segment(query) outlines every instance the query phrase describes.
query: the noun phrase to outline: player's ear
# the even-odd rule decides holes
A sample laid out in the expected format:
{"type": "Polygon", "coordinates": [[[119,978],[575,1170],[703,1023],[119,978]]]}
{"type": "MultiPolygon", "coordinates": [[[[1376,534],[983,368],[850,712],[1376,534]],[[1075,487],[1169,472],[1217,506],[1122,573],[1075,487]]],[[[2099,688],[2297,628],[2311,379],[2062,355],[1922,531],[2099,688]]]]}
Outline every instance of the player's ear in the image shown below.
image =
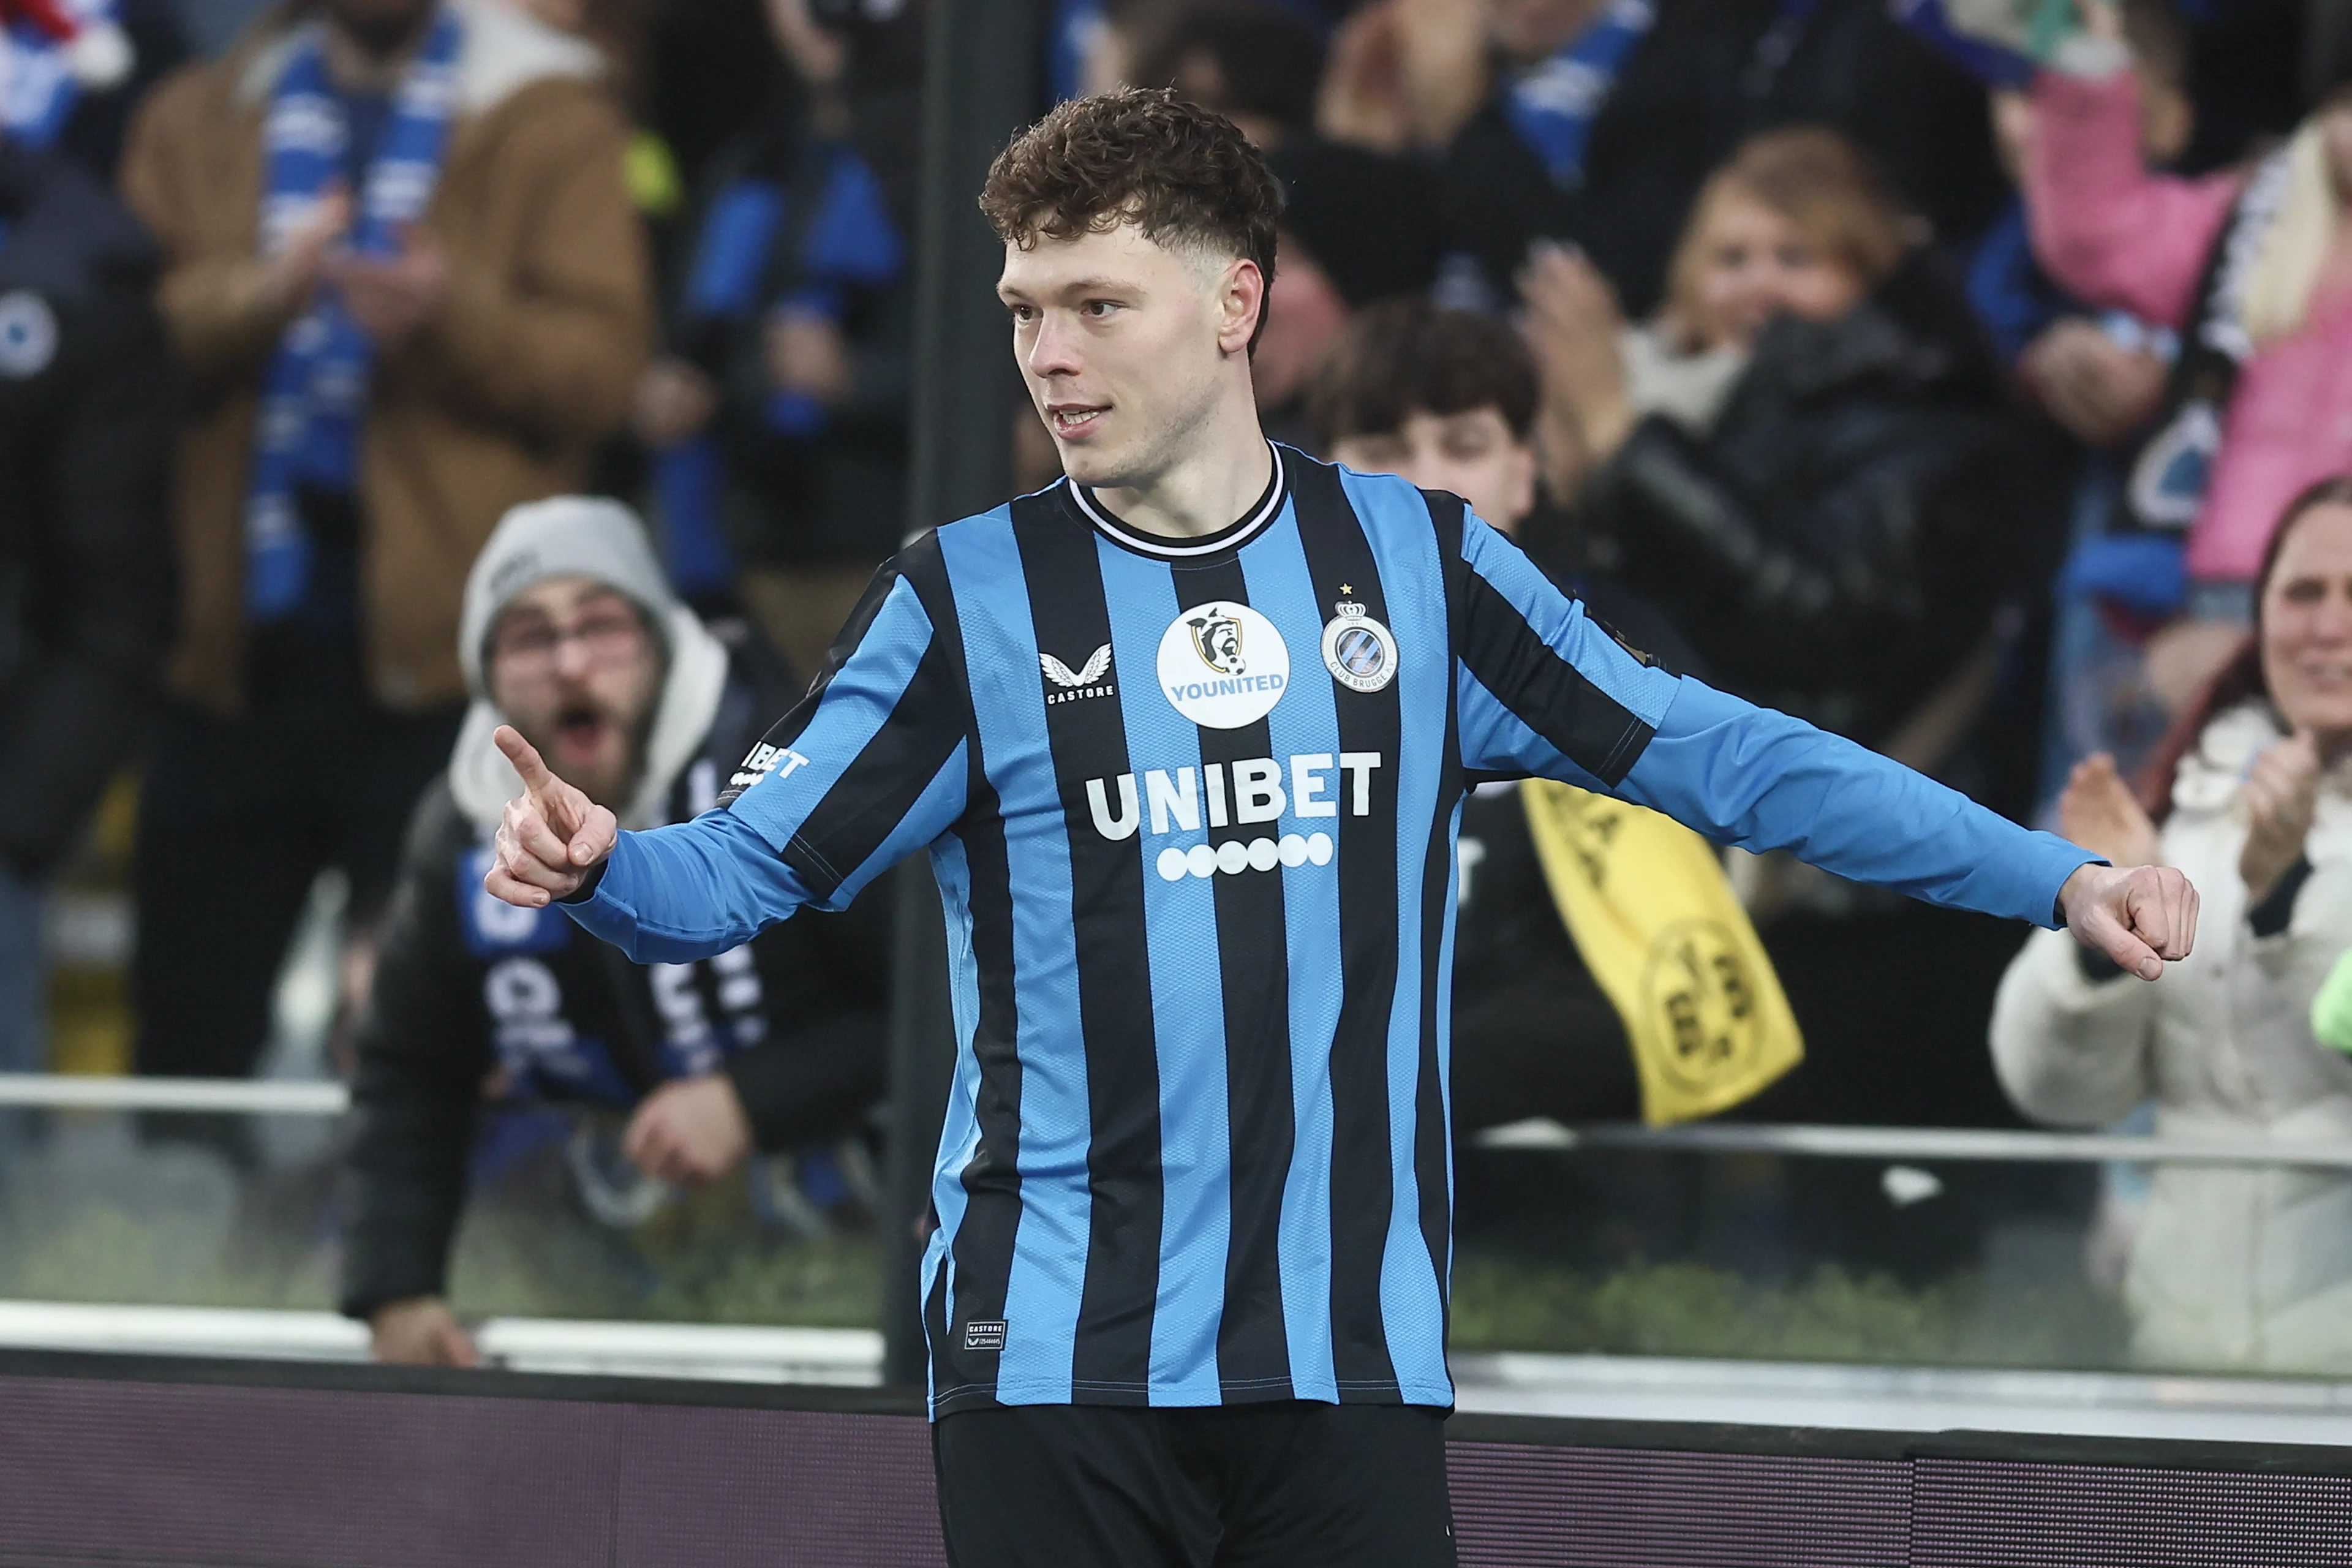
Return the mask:
{"type": "Polygon", "coordinates": [[[1225,353],[1246,353],[1267,303],[1268,284],[1256,262],[1245,258],[1237,258],[1228,263],[1218,281],[1216,299],[1219,316],[1219,348],[1225,353]]]}

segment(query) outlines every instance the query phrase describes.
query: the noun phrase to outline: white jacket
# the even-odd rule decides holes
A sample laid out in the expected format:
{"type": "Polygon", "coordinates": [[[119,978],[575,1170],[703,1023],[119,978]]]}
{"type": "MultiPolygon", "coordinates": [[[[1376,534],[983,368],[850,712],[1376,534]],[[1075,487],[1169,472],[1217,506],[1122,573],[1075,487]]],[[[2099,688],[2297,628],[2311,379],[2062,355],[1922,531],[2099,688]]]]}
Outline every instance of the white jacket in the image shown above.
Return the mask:
{"type": "MultiPolygon", "coordinates": [[[[2263,1138],[2283,1142],[2352,1142],[2352,1059],[2315,1043],[2307,1026],[2310,1002],[2336,958],[2352,945],[2352,784],[2340,770],[2324,783],[2305,853],[2314,865],[2284,933],[2257,939],[2250,927],[2237,864],[2248,830],[2238,786],[2253,757],[2280,736],[2265,705],[2249,703],[2215,718],[2175,775],[2174,811],[2160,833],[2163,858],[2187,873],[2203,899],[2196,949],[2156,982],[2084,979],[2070,936],[2039,931],[2009,967],[1996,1002],[1990,1037],[1997,1073],[2024,1114],[2060,1125],[2106,1126],[2152,1099],[2159,1134],[2197,1138],[2263,1138]]],[[[2352,1177],[2311,1168],[2158,1166],[2126,1279],[2138,1360],[2153,1365],[2289,1373],[2352,1372],[2352,1177]]]]}

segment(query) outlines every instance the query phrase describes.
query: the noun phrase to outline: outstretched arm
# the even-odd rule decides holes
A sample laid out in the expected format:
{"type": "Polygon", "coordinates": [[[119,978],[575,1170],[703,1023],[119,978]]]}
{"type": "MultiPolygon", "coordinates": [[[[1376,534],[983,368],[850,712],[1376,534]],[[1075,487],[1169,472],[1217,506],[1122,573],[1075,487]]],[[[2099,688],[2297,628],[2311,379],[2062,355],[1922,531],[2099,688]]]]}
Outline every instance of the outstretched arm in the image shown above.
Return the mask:
{"type": "Polygon", "coordinates": [[[525,740],[508,728],[497,733],[525,789],[508,807],[486,886],[492,894],[529,908],[561,900],[573,920],[640,962],[685,962],[732,949],[805,905],[841,910],[879,872],[936,838],[962,813],[965,782],[966,701],[952,650],[935,630],[914,584],[894,563],[879,574],[829,658],[826,675],[747,758],[716,808],[688,824],[619,834],[613,815],[551,773],[525,740]]]}
{"type": "Polygon", "coordinates": [[[1943,785],[1846,740],[1655,668],[1622,645],[1490,528],[1466,517],[1460,706],[1463,760],[1468,769],[1524,772],[1601,789],[1659,811],[1716,840],[1759,851],[1785,849],[1835,874],[1945,904],[2053,926],[2063,924],[2135,973],[2153,979],[2163,961],[2185,955],[2194,933],[2196,895],[2178,871],[2159,867],[2118,871],[2055,837],[2021,828],[1943,785]]]}
{"type": "Polygon", "coordinates": [[[1718,840],[1755,850],[1785,849],[1835,874],[1947,905],[2071,929],[2078,939],[2147,980],[2188,952],[2195,930],[2196,895],[2182,874],[2171,868],[2116,868],[2053,835],[2026,830],[1941,784],[1853,742],[1685,679],[1617,793],[1664,813],[1718,840]]]}

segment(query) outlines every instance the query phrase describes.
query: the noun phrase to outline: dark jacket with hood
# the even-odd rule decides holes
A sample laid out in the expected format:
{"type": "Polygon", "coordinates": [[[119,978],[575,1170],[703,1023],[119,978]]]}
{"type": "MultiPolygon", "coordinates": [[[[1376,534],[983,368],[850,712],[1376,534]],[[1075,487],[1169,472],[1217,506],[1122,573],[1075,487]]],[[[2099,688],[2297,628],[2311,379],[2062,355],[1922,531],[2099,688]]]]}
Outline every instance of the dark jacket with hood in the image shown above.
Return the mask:
{"type": "MultiPolygon", "coordinates": [[[[641,966],[575,926],[559,907],[530,910],[501,903],[482,890],[489,826],[459,803],[464,777],[437,781],[419,803],[384,927],[370,1006],[360,1030],[354,1139],[346,1174],[342,1310],[361,1318],[387,1302],[443,1292],[446,1255],[462,1208],[478,1116],[484,1104],[559,1100],[625,1109],[667,1080],[718,1070],[730,1076],[760,1148],[772,1151],[842,1135],[883,1092],[889,924],[884,900],[869,897],[841,915],[808,914],[780,924],[732,953],[690,964],[641,966]]],[[[725,682],[712,721],[687,756],[670,758],[666,820],[681,821],[712,805],[725,780],[795,694],[778,660],[744,628],[712,627],[727,647],[725,682]]]]}
{"type": "Polygon", "coordinates": [[[1879,745],[1982,644],[2003,595],[2028,578],[2057,526],[2049,514],[2063,487],[2051,482],[2042,446],[2003,403],[1997,369],[1964,301],[1930,261],[1915,258],[1855,310],[1827,323],[1785,317],[1767,326],[1711,429],[1700,435],[1662,416],[1650,416],[1588,483],[1580,506],[1588,527],[1616,541],[1627,585],[1650,598],[1685,632],[1722,688],[1870,745],[1879,745]]]}
{"type": "Polygon", "coordinates": [[[101,186],[67,161],[0,139],[0,860],[20,874],[42,873],[74,843],[74,828],[127,752],[156,690],[170,635],[173,587],[166,488],[178,406],[162,328],[149,302],[157,257],[134,221],[101,186]]]}

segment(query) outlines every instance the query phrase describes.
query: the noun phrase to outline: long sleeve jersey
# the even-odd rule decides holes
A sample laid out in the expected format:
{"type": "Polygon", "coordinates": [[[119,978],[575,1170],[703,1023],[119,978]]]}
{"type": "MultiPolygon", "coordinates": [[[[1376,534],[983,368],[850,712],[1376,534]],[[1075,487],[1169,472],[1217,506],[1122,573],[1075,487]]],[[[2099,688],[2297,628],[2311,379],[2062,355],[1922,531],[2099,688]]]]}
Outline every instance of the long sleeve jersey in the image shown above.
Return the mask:
{"type": "Polygon", "coordinates": [[[1475,775],[1547,775],[1653,806],[1720,841],[1795,852],[1846,877],[2048,925],[2062,882],[2089,857],[1844,741],[1664,672],[1617,639],[1456,498],[1321,464],[1278,447],[1270,488],[1246,516],[1213,536],[1178,541],[1138,532],[1068,481],[919,538],[880,574],[813,692],[751,754],[722,806],[687,824],[625,836],[572,916],[641,960],[677,961],[727,949],[803,906],[836,907],[899,858],[927,849],[946,910],[958,1060],[936,1166],[924,1300],[934,1414],[993,1404],[1208,1405],[1279,1399],[1451,1405],[1444,1353],[1451,1202],[1446,1080],[1458,805],[1475,775]]]}

